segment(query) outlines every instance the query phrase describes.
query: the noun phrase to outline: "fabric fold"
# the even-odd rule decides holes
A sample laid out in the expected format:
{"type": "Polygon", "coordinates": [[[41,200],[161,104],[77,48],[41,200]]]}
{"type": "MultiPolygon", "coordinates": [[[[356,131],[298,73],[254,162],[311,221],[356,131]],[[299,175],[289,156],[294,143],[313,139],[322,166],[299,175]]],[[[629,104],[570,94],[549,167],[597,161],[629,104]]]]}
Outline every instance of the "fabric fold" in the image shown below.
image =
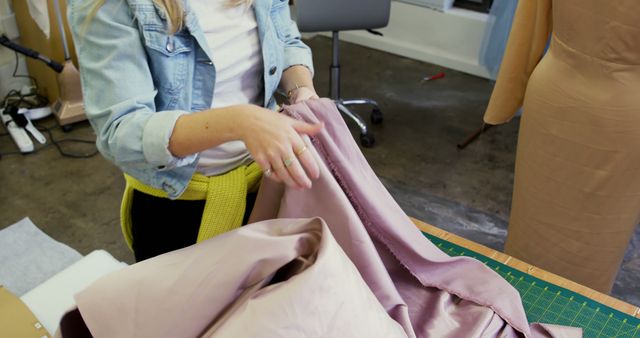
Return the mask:
{"type": "MultiPolygon", "coordinates": [[[[307,191],[289,188],[268,179],[263,181],[248,225],[184,249],[168,253],[108,275],[76,296],[78,308],[88,328],[95,337],[418,337],[557,337],[581,337],[581,329],[539,324],[528,325],[518,292],[496,273],[472,258],[447,256],[424,237],[391,197],[367,163],[331,100],[322,99],[284,107],[283,113],[308,122],[324,121],[325,129],[313,139],[305,138],[309,152],[320,162],[320,176],[307,191]]],[[[65,338],[79,337],[62,332],[65,338]]]]}
{"type": "MultiPolygon", "coordinates": [[[[136,264],[104,277],[76,296],[77,307],[93,337],[354,337],[406,337],[399,325],[389,317],[333,238],[325,223],[319,219],[305,219],[299,220],[281,219],[256,223],[222,235],[196,245],[159,256],[136,264]]],[[[70,333],[60,332],[62,337],[75,337],[70,333]]]]}
{"type": "MultiPolygon", "coordinates": [[[[323,217],[340,244],[384,307],[394,311],[389,314],[402,325],[409,336],[459,337],[458,328],[463,328],[466,337],[484,337],[486,329],[500,327],[498,336],[541,336],[542,329],[531,332],[518,292],[496,273],[477,260],[465,257],[450,257],[426,240],[394,200],[369,166],[331,99],[313,100],[282,108],[285,114],[307,122],[324,121],[325,129],[311,140],[317,157],[324,162],[319,180],[310,193],[287,188],[276,188],[268,181],[261,189],[264,195],[269,188],[282,194],[277,217],[323,217]],[[435,299],[447,305],[448,316],[460,320],[439,320],[443,311],[434,311],[435,299]],[[506,324],[483,327],[482,322],[506,324]],[[335,228],[334,224],[340,224],[340,229],[335,228]],[[428,311],[432,316],[424,316],[428,311]]],[[[258,198],[259,202],[275,199],[273,195],[268,198],[258,198]]],[[[580,330],[563,329],[567,331],[580,335],[580,330]]],[[[548,336],[554,336],[551,328],[548,336]]],[[[257,203],[255,208],[263,208],[257,203]]]]}

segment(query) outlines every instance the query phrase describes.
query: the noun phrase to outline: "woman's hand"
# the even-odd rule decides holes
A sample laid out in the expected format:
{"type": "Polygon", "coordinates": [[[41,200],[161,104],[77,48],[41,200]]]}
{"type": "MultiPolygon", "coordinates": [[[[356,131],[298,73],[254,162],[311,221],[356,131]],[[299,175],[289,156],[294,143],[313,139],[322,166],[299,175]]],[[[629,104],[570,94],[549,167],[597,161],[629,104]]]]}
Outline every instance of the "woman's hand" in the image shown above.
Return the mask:
{"type": "Polygon", "coordinates": [[[280,87],[287,95],[289,104],[293,104],[310,99],[315,99],[319,98],[314,88],[311,71],[306,66],[300,65],[294,65],[294,66],[287,68],[284,72],[281,79],[280,87]]]}
{"type": "Polygon", "coordinates": [[[243,123],[241,137],[255,161],[263,168],[266,177],[296,188],[310,188],[312,184],[311,179],[319,178],[319,166],[317,161],[307,149],[301,135],[314,135],[321,131],[323,123],[309,124],[257,106],[251,106],[246,111],[242,119],[243,123]]]}
{"type": "Polygon", "coordinates": [[[294,104],[300,102],[311,99],[318,99],[319,97],[313,88],[307,87],[298,87],[300,88],[293,89],[290,93],[289,98],[288,96],[289,102],[290,104],[294,104]]]}

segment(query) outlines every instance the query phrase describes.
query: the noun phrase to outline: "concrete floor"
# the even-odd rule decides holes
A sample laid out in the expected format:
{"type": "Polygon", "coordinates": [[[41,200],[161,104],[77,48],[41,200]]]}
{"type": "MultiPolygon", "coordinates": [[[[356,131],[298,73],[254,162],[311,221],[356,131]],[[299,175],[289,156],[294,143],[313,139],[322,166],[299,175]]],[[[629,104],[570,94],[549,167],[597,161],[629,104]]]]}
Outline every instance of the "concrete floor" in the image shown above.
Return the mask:
{"type": "MultiPolygon", "coordinates": [[[[363,150],[372,166],[402,207],[410,215],[496,249],[502,249],[509,214],[518,126],[518,121],[492,129],[464,151],[459,151],[455,145],[480,126],[483,112],[492,89],[490,81],[458,72],[346,43],[342,47],[342,93],[345,98],[365,96],[378,100],[385,114],[385,123],[371,128],[377,139],[376,147],[363,150]],[[445,79],[421,83],[422,77],[445,70],[445,79]]],[[[119,205],[124,183],[120,171],[100,156],[84,159],[62,158],[53,146],[31,155],[13,155],[0,158],[0,229],[27,216],[47,234],[85,254],[95,249],[105,249],[121,260],[132,263],[134,258],[124,243],[119,228],[119,205]]],[[[614,296],[640,306],[640,294],[637,287],[640,279],[640,231],[637,231],[613,292],[614,296]]],[[[328,92],[328,70],[330,59],[330,39],[317,37],[307,41],[314,51],[316,67],[316,87],[322,96],[328,92]]],[[[78,124],[67,135],[55,128],[53,136],[91,139],[95,137],[87,122],[78,124]]],[[[8,136],[0,138],[0,154],[16,150],[8,136]]],[[[89,152],[92,146],[67,144],[65,150],[89,152]]],[[[55,120],[48,118],[38,124],[45,126],[55,126],[55,120]]],[[[368,117],[369,111],[361,110],[368,117]]]]}

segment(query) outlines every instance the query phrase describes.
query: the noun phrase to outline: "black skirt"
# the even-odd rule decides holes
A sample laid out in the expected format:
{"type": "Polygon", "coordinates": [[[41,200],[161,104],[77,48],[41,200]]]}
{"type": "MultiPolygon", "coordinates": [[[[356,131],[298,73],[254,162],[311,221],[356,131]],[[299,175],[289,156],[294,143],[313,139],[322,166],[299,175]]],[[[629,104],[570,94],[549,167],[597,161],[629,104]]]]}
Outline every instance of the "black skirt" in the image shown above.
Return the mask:
{"type": "MultiPolygon", "coordinates": [[[[133,244],[133,250],[137,262],[171,251],[183,248],[196,243],[205,204],[205,200],[190,201],[186,200],[174,200],[152,196],[134,189],[132,198],[131,215],[133,244]]],[[[249,193],[247,197],[247,205],[243,221],[243,225],[247,223],[256,198],[257,193],[249,193]]]]}

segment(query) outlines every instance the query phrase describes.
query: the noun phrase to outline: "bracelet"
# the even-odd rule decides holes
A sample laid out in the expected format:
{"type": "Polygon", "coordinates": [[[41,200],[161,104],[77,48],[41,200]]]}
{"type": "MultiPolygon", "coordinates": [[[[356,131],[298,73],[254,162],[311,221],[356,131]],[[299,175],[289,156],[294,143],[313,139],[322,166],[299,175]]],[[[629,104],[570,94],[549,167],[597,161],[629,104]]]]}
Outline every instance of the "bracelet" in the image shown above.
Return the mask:
{"type": "Polygon", "coordinates": [[[297,84],[295,84],[295,87],[291,89],[287,92],[287,98],[289,98],[290,99],[294,91],[295,91],[301,88],[310,88],[307,86],[301,86],[297,84]]]}

